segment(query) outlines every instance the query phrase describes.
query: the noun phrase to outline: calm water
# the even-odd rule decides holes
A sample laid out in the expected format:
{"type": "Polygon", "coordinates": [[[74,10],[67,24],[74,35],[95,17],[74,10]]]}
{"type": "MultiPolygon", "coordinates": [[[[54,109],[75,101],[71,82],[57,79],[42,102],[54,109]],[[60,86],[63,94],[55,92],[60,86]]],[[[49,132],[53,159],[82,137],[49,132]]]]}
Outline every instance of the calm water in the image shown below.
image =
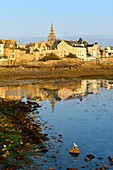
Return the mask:
{"type": "Polygon", "coordinates": [[[87,168],[85,169],[96,168],[95,162],[99,164],[101,168],[106,163],[109,167],[109,169],[113,169],[113,166],[110,165],[108,159],[108,155],[113,157],[113,81],[101,80],[78,80],[75,82],[61,82],[41,83],[33,85],[25,85],[13,87],[0,87],[0,97],[17,99],[25,101],[30,100],[36,101],[43,106],[39,109],[42,123],[42,127],[44,132],[49,134],[50,140],[44,143],[46,147],[49,151],[45,155],[41,156],[37,159],[34,159],[34,164],[39,167],[40,170],[43,169],[45,170],[52,166],[56,169],[65,169],[71,167],[78,167],[79,170],[83,164],[87,168]],[[74,142],[77,144],[80,151],[80,155],[76,158],[72,157],[69,153],[70,148],[72,147],[74,142]],[[96,158],[89,163],[86,163],[84,160],[87,154],[93,154],[96,158]],[[100,161],[97,157],[102,157],[105,161],[100,161]],[[42,162],[45,158],[48,162],[42,162]]]}

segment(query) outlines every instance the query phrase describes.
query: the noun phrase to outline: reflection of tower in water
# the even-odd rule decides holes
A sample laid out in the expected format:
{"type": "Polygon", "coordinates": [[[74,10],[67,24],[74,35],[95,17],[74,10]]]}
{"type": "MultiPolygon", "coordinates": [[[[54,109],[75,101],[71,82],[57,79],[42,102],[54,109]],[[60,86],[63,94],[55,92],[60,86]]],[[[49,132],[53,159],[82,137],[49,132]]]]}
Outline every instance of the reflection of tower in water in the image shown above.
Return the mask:
{"type": "Polygon", "coordinates": [[[52,94],[48,96],[48,101],[49,99],[52,109],[53,114],[54,112],[56,102],[55,98],[52,94]]]}

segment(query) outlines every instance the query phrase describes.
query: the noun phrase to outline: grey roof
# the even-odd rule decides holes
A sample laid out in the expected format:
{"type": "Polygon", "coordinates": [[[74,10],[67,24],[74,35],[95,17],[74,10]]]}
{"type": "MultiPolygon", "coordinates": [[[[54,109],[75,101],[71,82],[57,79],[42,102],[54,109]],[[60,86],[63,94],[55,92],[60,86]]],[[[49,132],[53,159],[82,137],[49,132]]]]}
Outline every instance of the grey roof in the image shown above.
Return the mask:
{"type": "Polygon", "coordinates": [[[88,44],[87,47],[93,47],[95,45],[93,44],[88,44]]]}
{"type": "Polygon", "coordinates": [[[88,44],[87,47],[92,47],[96,44],[97,45],[99,43],[95,42],[94,44],[88,44]]]}
{"type": "MultiPolygon", "coordinates": [[[[64,42],[73,47],[80,48],[80,47],[83,48],[84,48],[84,47],[80,45],[77,41],[74,41],[70,40],[72,41],[66,40],[64,40],[64,42]]],[[[53,45],[52,48],[53,49],[55,49],[62,40],[56,40],[53,45]]]]}
{"type": "Polygon", "coordinates": [[[85,48],[79,44],[78,41],[70,41],[64,40],[64,42],[65,42],[69,45],[73,47],[80,48],[85,48]]]}
{"type": "Polygon", "coordinates": [[[34,52],[39,52],[39,50],[37,48],[32,51],[34,52]]]}
{"type": "Polygon", "coordinates": [[[56,40],[52,46],[52,49],[55,49],[60,42],[62,41],[58,39],[59,40],[56,40]]]}

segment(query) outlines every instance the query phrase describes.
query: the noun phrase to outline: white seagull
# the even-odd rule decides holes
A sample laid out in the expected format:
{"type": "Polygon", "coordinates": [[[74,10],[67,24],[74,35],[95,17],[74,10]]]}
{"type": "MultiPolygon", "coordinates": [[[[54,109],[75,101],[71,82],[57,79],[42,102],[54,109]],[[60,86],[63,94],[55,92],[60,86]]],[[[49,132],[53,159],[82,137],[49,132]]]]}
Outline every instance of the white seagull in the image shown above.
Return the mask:
{"type": "Polygon", "coordinates": [[[78,145],[74,143],[74,147],[77,148],[78,146],[78,145]]]}

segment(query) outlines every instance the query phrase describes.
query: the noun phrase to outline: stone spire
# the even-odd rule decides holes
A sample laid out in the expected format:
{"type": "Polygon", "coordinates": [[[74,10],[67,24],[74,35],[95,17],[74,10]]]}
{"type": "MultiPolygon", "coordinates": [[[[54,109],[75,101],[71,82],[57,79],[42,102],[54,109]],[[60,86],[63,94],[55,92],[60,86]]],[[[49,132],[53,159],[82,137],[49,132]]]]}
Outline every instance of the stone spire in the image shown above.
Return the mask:
{"type": "Polygon", "coordinates": [[[51,24],[50,32],[48,38],[48,43],[51,47],[52,46],[56,39],[56,37],[54,31],[53,24],[51,24]]]}

